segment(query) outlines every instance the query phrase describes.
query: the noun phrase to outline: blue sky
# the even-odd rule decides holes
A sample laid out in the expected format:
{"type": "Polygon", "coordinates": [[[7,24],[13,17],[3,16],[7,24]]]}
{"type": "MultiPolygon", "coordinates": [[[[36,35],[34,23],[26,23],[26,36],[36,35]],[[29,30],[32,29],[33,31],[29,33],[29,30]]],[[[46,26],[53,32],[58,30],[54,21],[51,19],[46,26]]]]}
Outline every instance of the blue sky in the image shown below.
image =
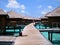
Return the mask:
{"type": "Polygon", "coordinates": [[[4,10],[5,11],[15,10],[16,12],[21,13],[25,15],[30,16],[37,18],[42,16],[48,12],[49,12],[60,6],[60,0],[0,0],[0,8],[4,10]]]}

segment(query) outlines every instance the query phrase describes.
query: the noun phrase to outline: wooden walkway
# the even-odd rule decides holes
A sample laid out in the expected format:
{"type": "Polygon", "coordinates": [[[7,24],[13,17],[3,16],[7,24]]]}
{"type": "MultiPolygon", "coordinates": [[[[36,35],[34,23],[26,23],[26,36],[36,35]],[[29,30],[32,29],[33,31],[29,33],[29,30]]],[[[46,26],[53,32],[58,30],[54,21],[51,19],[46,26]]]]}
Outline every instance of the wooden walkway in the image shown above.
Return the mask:
{"type": "Polygon", "coordinates": [[[34,26],[34,23],[32,23],[28,25],[24,28],[23,32],[23,36],[20,36],[16,38],[15,43],[14,45],[53,45],[50,41],[45,38],[34,26]]]}

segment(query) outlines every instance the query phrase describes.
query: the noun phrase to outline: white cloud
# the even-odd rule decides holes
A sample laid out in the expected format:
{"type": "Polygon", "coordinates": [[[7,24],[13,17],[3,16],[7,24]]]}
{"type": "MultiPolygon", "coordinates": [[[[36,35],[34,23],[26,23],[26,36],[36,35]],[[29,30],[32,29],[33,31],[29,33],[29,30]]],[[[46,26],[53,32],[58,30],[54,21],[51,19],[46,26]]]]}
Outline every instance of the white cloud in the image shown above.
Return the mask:
{"type": "Polygon", "coordinates": [[[21,10],[22,15],[23,14],[30,15],[30,13],[29,12],[25,10],[21,10]]]}
{"type": "Polygon", "coordinates": [[[25,5],[21,5],[20,8],[23,10],[25,10],[26,6],[25,8],[25,5]]]}
{"type": "Polygon", "coordinates": [[[53,8],[50,4],[48,7],[48,9],[52,9],[53,8]]]}
{"type": "Polygon", "coordinates": [[[5,6],[8,8],[20,8],[20,10],[25,10],[26,8],[24,4],[20,4],[16,1],[18,0],[8,0],[8,4],[5,6]]]}
{"type": "Polygon", "coordinates": [[[25,5],[20,5],[21,13],[26,13],[25,9],[26,9],[25,5]]]}
{"type": "Polygon", "coordinates": [[[20,8],[20,7],[19,3],[15,0],[8,0],[8,5],[7,3],[6,7],[11,8],[20,8]]]}
{"type": "Polygon", "coordinates": [[[4,10],[4,12],[7,12],[7,10],[4,10]]]}
{"type": "Polygon", "coordinates": [[[8,8],[14,8],[12,9],[17,8],[21,11],[21,13],[27,14],[26,9],[25,11],[26,7],[24,4],[20,4],[16,1],[18,0],[8,0],[8,4],[5,6],[8,8]]]}
{"type": "Polygon", "coordinates": [[[42,5],[39,5],[38,8],[42,8],[42,5]]]}
{"type": "Polygon", "coordinates": [[[21,10],[21,13],[25,13],[25,10],[21,10]]]}
{"type": "Polygon", "coordinates": [[[42,11],[41,14],[43,14],[43,15],[47,13],[47,11],[42,11]]]}

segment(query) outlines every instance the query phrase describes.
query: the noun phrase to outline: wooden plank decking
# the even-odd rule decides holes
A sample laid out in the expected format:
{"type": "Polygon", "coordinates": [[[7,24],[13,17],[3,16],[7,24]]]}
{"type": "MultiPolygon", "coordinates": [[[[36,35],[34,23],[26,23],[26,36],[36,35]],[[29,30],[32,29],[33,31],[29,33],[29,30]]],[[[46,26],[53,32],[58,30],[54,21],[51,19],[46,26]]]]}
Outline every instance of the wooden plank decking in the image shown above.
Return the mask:
{"type": "Polygon", "coordinates": [[[27,25],[24,29],[22,33],[23,33],[23,36],[20,36],[16,38],[15,43],[14,45],[53,45],[50,41],[45,38],[44,37],[33,25],[34,25],[34,23],[30,23],[32,24],[27,25]]]}
{"type": "Polygon", "coordinates": [[[16,38],[17,37],[11,36],[0,36],[0,42],[14,42],[16,38]]]}
{"type": "Polygon", "coordinates": [[[0,45],[14,45],[15,42],[14,42],[16,38],[17,37],[11,36],[0,36],[0,45]]]}

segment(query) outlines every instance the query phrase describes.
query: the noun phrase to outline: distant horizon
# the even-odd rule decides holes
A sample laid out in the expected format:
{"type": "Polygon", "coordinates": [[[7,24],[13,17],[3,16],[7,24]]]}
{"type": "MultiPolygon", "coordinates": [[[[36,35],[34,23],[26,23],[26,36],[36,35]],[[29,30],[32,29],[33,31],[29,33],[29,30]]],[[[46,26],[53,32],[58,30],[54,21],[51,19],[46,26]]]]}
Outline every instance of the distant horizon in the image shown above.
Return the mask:
{"type": "Polygon", "coordinates": [[[44,15],[49,12],[50,12],[60,6],[60,0],[0,0],[0,9],[2,9],[7,12],[8,11],[13,10],[17,12],[25,15],[26,16],[35,17],[33,18],[38,18],[44,15]]]}

